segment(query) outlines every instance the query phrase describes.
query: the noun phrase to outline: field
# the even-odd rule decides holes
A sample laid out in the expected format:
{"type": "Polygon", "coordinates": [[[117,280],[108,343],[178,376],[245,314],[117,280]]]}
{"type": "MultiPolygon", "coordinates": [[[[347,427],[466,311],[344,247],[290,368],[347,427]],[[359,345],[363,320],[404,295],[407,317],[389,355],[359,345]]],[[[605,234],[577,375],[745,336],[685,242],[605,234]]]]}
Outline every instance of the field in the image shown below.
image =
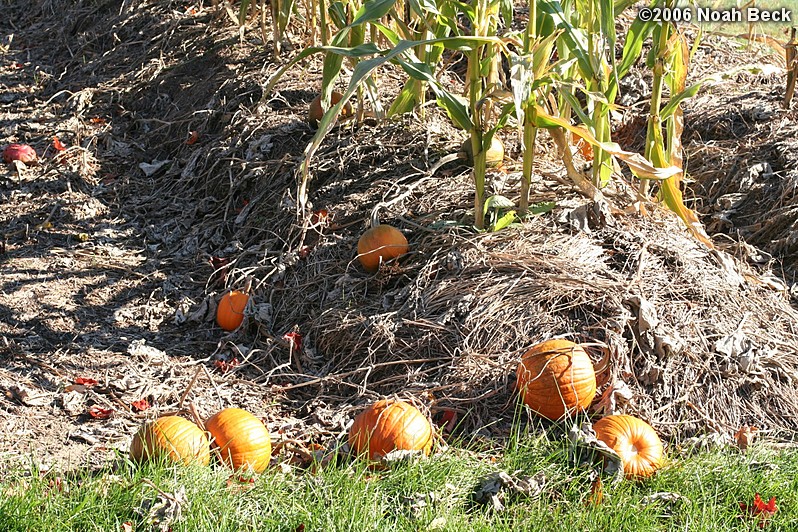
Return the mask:
{"type": "Polygon", "coordinates": [[[0,26],[0,273],[0,530],[603,530],[798,530],[795,471],[798,422],[798,114],[789,90],[798,74],[785,26],[737,27],[643,22],[638,15],[644,4],[621,0],[547,0],[515,4],[494,0],[239,2],[116,0],[7,0],[0,26]],[[223,461],[226,439],[254,452],[236,472],[223,461]],[[628,449],[605,427],[620,414],[634,417],[628,449]],[[244,408],[235,424],[225,433],[212,416],[244,408]],[[364,415],[377,406],[401,405],[402,413],[364,415]],[[155,426],[182,430],[158,437],[155,426]]]}

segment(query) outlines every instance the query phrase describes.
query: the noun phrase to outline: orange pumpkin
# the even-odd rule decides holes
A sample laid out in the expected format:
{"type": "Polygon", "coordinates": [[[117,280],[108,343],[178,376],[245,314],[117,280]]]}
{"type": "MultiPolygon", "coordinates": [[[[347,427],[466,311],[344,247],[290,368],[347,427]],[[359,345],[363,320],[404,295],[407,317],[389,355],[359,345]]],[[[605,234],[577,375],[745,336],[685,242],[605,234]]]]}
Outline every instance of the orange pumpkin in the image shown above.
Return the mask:
{"type": "Polygon", "coordinates": [[[144,424],[134,436],[130,449],[130,455],[132,460],[139,462],[151,459],[165,459],[186,464],[195,461],[203,465],[208,465],[210,456],[210,448],[209,441],[205,433],[196,425],[182,417],[174,416],[166,416],[144,424]]]}
{"type": "Polygon", "coordinates": [[[205,422],[206,428],[212,436],[214,446],[219,449],[222,461],[234,469],[246,468],[260,474],[268,467],[271,457],[271,441],[269,432],[261,420],[245,410],[237,408],[227,408],[217,413],[205,422]]]}
{"type": "Polygon", "coordinates": [[[216,320],[219,326],[223,329],[228,331],[232,331],[238,328],[244,320],[244,311],[249,300],[249,296],[243,292],[237,291],[231,291],[223,296],[220,300],[217,307],[216,320]]]}
{"type": "MultiPolygon", "coordinates": [[[[307,121],[313,126],[317,126],[318,122],[323,116],[326,111],[322,109],[321,102],[321,94],[312,100],[309,108],[307,121]]],[[[343,107],[340,114],[341,118],[348,118],[353,116],[353,109],[350,103],[348,101],[343,107]]],[[[335,91],[333,91],[331,95],[331,104],[334,105],[340,102],[343,97],[342,93],[335,91]]]]}
{"type": "Polygon", "coordinates": [[[348,434],[348,441],[350,446],[356,454],[367,454],[370,460],[377,460],[394,450],[421,450],[426,456],[430,453],[433,441],[433,433],[431,425],[425,416],[416,408],[410,404],[403,401],[393,400],[380,400],[371,405],[357,416],[348,434]]]}
{"type": "Polygon", "coordinates": [[[596,379],[592,362],[583,348],[571,341],[560,339],[546,341],[535,346],[524,355],[517,369],[516,387],[523,401],[536,413],[551,420],[556,420],[584,409],[590,405],[596,393],[596,379]]]}
{"type": "Polygon", "coordinates": [[[643,478],[652,476],[663,464],[663,444],[653,428],[643,420],[629,415],[609,415],[594,423],[593,427],[599,440],[605,443],[620,455],[626,478],[643,478]]]}
{"type": "Polygon", "coordinates": [[[389,225],[382,224],[371,228],[362,234],[357,244],[358,257],[365,270],[373,274],[378,271],[380,263],[400,256],[406,253],[409,248],[407,238],[397,229],[389,225]]]}

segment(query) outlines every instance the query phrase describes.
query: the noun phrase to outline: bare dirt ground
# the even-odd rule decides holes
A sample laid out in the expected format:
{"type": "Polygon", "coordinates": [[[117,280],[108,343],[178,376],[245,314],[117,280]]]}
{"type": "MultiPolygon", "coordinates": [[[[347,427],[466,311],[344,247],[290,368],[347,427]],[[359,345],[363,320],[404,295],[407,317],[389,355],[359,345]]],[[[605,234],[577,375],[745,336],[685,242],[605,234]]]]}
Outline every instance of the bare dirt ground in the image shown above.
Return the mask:
{"type": "MultiPolygon", "coordinates": [[[[426,173],[442,155],[456,151],[463,137],[439,115],[337,129],[318,153],[311,200],[318,216],[309,233],[296,220],[295,171],[313,131],[302,119],[320,78],[318,61],[300,66],[263,102],[262,87],[279,62],[253,29],[240,41],[237,29],[210,7],[190,2],[51,2],[17,2],[20,20],[0,19],[0,145],[23,141],[35,147],[41,159],[37,166],[6,166],[0,173],[0,458],[73,466],[102,463],[125,449],[141,421],[195,405],[204,417],[227,405],[246,408],[266,420],[275,437],[324,442],[340,435],[357,404],[382,394],[399,393],[426,402],[431,414],[457,413],[466,431],[502,438],[512,417],[512,373],[519,356],[535,340],[555,334],[605,342],[613,362],[600,411],[621,408],[647,416],[663,434],[677,438],[714,431],[728,436],[742,424],[756,424],[777,439],[790,439],[798,427],[798,323],[789,292],[795,281],[796,114],[779,109],[779,72],[738,77],[709,89],[688,105],[686,140],[699,208],[726,254],[699,248],[669,215],[578,225],[578,212],[591,209],[562,182],[553,157],[543,157],[532,199],[559,202],[554,212],[529,221],[515,233],[474,235],[464,222],[470,203],[467,169],[449,164],[433,176],[426,173]],[[354,245],[374,205],[404,195],[381,214],[410,235],[414,251],[399,269],[367,277],[354,263],[354,245]],[[213,323],[215,301],[226,288],[242,288],[248,277],[253,283],[253,304],[245,328],[226,334],[213,323]],[[302,335],[303,345],[290,342],[292,331],[302,335]]],[[[716,58],[719,46],[738,64],[779,64],[766,56],[711,38],[704,55],[716,58]]],[[[512,190],[519,166],[511,161],[491,178],[493,191],[512,190]]],[[[629,147],[639,138],[632,112],[623,121],[629,147]]],[[[388,88],[398,85],[389,70],[380,82],[388,88]]],[[[510,157],[519,154],[508,132],[510,157]]]]}

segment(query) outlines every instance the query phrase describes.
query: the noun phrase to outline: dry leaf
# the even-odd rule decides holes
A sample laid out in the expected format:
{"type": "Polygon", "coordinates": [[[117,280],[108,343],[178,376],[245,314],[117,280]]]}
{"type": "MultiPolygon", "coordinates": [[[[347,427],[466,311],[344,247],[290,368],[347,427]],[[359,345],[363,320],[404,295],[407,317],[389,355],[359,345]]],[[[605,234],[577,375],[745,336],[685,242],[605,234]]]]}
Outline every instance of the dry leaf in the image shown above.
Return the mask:
{"type": "Polygon", "coordinates": [[[758,430],[757,426],[752,426],[744,425],[735,433],[734,438],[736,443],[740,450],[744,451],[752,444],[758,430]]]}
{"type": "Polygon", "coordinates": [[[602,504],[603,500],[603,487],[601,477],[594,469],[591,473],[592,480],[590,494],[587,501],[587,505],[597,506],[602,504]]]}
{"type": "Polygon", "coordinates": [[[181,486],[173,493],[164,492],[159,489],[149,481],[144,482],[158,490],[158,494],[156,498],[143,500],[140,506],[133,511],[142,516],[147,523],[152,526],[152,530],[162,532],[170,532],[172,524],[181,520],[183,511],[188,509],[189,501],[185,492],[185,488],[181,486]]]}
{"type": "Polygon", "coordinates": [[[738,503],[743,514],[741,518],[751,517],[757,519],[759,528],[763,528],[768,524],[771,517],[777,512],[778,508],[776,504],[776,497],[771,497],[767,504],[761,498],[759,493],[756,493],[754,499],[753,504],[749,505],[743,502],[738,503]]]}
{"type": "Polygon", "coordinates": [[[546,485],[547,479],[542,471],[537,473],[532,477],[527,476],[521,477],[512,476],[502,471],[490,474],[482,479],[479,486],[473,494],[473,498],[477,503],[484,504],[490,503],[496,511],[504,510],[504,501],[508,495],[520,495],[533,499],[540,497],[546,485]]]}
{"type": "Polygon", "coordinates": [[[150,405],[146,398],[137,401],[133,401],[131,404],[132,409],[139,412],[148,410],[150,407],[150,405]]]}
{"type": "Polygon", "coordinates": [[[93,405],[88,411],[89,414],[92,418],[104,420],[104,419],[108,419],[113,416],[114,410],[112,409],[104,408],[97,405],[93,405]]]}
{"type": "Polygon", "coordinates": [[[66,150],[66,146],[64,145],[63,144],[57,136],[56,135],[53,139],[53,146],[56,151],[62,151],[66,150]]]}

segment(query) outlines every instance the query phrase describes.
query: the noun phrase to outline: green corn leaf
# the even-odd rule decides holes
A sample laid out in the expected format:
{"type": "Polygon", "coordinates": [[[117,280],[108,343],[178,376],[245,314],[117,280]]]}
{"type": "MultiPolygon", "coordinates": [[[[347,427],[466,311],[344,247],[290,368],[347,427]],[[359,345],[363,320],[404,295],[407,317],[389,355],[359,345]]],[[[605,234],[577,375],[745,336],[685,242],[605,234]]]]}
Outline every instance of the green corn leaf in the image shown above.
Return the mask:
{"type": "Polygon", "coordinates": [[[472,5],[455,0],[449,0],[449,3],[453,6],[460,12],[461,12],[473,23],[476,17],[476,11],[472,5]]]}
{"type": "Polygon", "coordinates": [[[278,25],[280,33],[284,33],[288,25],[290,18],[295,6],[294,0],[279,0],[279,8],[278,25]]]}
{"type": "Polygon", "coordinates": [[[435,94],[438,105],[445,111],[456,127],[466,130],[470,130],[473,126],[470,114],[467,100],[463,97],[446,90],[435,77],[427,64],[410,61],[398,60],[399,64],[408,75],[415,79],[427,82],[435,94]]]}
{"type": "Polygon", "coordinates": [[[411,112],[414,108],[416,103],[414,84],[419,83],[417,79],[412,78],[407,80],[401,91],[391,105],[388,111],[388,116],[395,116],[411,112]]]}
{"type": "Polygon", "coordinates": [[[486,214],[492,209],[502,209],[513,208],[515,205],[513,201],[506,197],[502,195],[492,195],[485,201],[484,208],[484,213],[486,214]]]}
{"type": "Polygon", "coordinates": [[[560,38],[563,39],[568,50],[576,59],[583,77],[590,80],[598,79],[598,75],[593,68],[591,59],[588,53],[587,38],[584,32],[580,29],[573,26],[565,13],[559,0],[538,0],[538,8],[539,12],[550,17],[555,27],[563,31],[560,38]]]}
{"type": "Polygon", "coordinates": [[[615,0],[614,9],[614,16],[616,17],[620,15],[624,11],[638,2],[638,0],[615,0]]]}
{"type": "Polygon", "coordinates": [[[242,0],[241,3],[238,16],[238,20],[239,26],[243,26],[246,22],[246,16],[250,1],[251,0],[242,0]]]}
{"type": "Polygon", "coordinates": [[[511,210],[506,213],[497,220],[490,226],[490,231],[497,232],[511,225],[515,222],[517,218],[515,210],[511,210]]]}
{"type": "Polygon", "coordinates": [[[351,24],[352,27],[361,25],[365,23],[378,20],[385,16],[393,7],[397,0],[367,0],[357,12],[355,15],[355,19],[351,24]]]}
{"type": "Polygon", "coordinates": [[[513,19],[513,0],[500,0],[500,8],[502,17],[506,26],[510,26],[513,19]]]}
{"type": "Polygon", "coordinates": [[[421,18],[425,18],[431,14],[434,15],[439,15],[441,14],[436,3],[432,0],[409,0],[408,3],[412,12],[421,18]]]}
{"type": "Polygon", "coordinates": [[[346,27],[347,23],[346,4],[340,1],[337,1],[330,4],[328,8],[328,14],[330,19],[337,28],[342,29],[346,27]]]}
{"type": "Polygon", "coordinates": [[[556,202],[540,202],[534,204],[530,206],[527,212],[530,214],[537,215],[543,214],[552,211],[556,206],[556,202]]]}

